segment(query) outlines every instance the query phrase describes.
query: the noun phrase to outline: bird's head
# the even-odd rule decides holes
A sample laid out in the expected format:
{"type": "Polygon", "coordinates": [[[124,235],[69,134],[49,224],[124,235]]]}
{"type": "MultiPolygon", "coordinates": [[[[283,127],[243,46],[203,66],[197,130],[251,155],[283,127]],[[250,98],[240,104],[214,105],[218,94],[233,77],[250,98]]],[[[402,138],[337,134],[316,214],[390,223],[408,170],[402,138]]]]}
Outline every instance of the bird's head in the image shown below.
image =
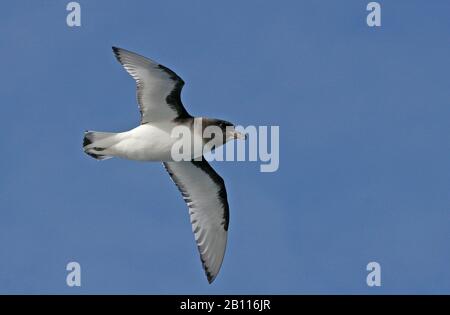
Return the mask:
{"type": "Polygon", "coordinates": [[[238,139],[245,140],[246,136],[244,133],[240,132],[235,129],[235,125],[230,122],[224,120],[214,119],[203,119],[203,129],[204,133],[203,134],[205,140],[210,139],[213,137],[217,137],[220,130],[222,137],[222,144],[223,144],[231,140],[238,139]]]}

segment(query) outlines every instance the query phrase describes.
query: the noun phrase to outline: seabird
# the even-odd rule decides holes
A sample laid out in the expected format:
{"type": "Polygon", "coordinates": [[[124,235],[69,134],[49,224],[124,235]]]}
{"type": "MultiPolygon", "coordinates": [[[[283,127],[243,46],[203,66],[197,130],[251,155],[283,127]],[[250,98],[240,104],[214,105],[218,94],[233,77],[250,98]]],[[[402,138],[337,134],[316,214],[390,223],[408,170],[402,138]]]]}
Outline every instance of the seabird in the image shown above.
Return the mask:
{"type": "Polygon", "coordinates": [[[204,150],[193,150],[189,161],[177,161],[172,158],[171,149],[177,139],[170,135],[174,127],[185,126],[191,130],[194,138],[200,138],[203,145],[212,138],[205,138],[203,132],[207,126],[217,127],[223,132],[223,136],[215,142],[215,147],[219,146],[232,139],[245,139],[245,135],[235,130],[234,125],[229,122],[223,120],[191,116],[184,107],[181,100],[181,91],[185,82],[174,72],[168,68],[152,60],[125,49],[113,47],[113,51],[117,59],[137,83],[137,100],[141,116],[141,121],[139,126],[131,130],[119,133],[86,131],[84,135],[83,148],[85,153],[98,160],[117,157],[133,160],[148,161],[162,161],[165,168],[181,193],[184,200],[188,206],[192,228],[206,275],[209,283],[215,279],[221,267],[225,252],[229,219],[229,208],[224,180],[220,177],[203,157],[204,150]],[[194,128],[200,123],[200,131],[194,128]]]}

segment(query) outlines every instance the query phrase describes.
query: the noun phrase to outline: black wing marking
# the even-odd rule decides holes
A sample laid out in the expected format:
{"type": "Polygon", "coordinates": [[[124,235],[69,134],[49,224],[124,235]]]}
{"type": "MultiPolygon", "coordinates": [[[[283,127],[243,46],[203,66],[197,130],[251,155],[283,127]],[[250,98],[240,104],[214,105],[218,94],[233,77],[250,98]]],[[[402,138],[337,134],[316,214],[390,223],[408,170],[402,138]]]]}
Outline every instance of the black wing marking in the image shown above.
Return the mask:
{"type": "Polygon", "coordinates": [[[131,76],[135,79],[137,86],[137,98],[141,115],[141,123],[144,124],[152,121],[171,120],[178,118],[186,118],[191,117],[184,107],[181,100],[181,91],[184,85],[184,81],[174,72],[168,68],[152,60],[127,50],[121,48],[113,47],[113,51],[117,59],[131,76]]]}
{"type": "Polygon", "coordinates": [[[224,257],[227,240],[227,234],[229,222],[229,209],[225,185],[223,180],[214,170],[204,158],[200,161],[167,162],[163,163],[170,176],[180,191],[189,209],[190,219],[204,269],[209,282],[210,283],[214,280],[220,269],[224,257]]]}

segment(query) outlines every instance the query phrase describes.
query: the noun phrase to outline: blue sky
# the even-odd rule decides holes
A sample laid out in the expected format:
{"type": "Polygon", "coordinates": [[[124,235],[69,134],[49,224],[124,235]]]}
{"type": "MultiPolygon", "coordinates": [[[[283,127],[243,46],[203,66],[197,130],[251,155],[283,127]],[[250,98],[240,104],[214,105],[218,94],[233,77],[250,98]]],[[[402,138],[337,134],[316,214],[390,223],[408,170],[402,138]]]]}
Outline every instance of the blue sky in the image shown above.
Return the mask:
{"type": "Polygon", "coordinates": [[[82,27],[70,29],[66,24],[66,1],[9,1],[0,12],[0,48],[2,60],[0,75],[0,148],[0,293],[151,293],[155,294],[334,293],[450,293],[450,115],[448,79],[450,71],[450,3],[446,1],[382,1],[382,27],[374,29],[366,26],[366,1],[81,1],[82,27]],[[257,162],[216,162],[212,164],[227,183],[231,215],[228,246],[222,270],[213,285],[208,285],[202,270],[184,201],[160,164],[111,159],[100,163],[83,154],[81,147],[83,130],[123,131],[138,125],[139,117],[134,94],[134,83],[113,57],[111,45],[134,50],[175,70],[186,82],[182,95],[185,106],[191,114],[222,118],[243,125],[280,125],[280,169],[274,173],[261,173],[257,162]],[[82,264],[82,287],[67,288],[65,265],[72,260],[82,264]],[[382,287],[370,288],[366,285],[366,266],[372,260],[382,264],[382,287]]]}

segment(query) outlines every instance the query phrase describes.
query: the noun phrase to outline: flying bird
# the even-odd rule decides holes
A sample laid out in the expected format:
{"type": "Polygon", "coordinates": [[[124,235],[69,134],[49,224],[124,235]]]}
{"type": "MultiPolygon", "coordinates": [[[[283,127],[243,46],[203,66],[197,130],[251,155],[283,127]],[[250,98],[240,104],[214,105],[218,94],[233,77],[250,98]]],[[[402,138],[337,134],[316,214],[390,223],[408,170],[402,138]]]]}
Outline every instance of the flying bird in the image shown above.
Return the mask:
{"type": "Polygon", "coordinates": [[[113,47],[113,51],[117,59],[136,82],[137,88],[137,100],[141,116],[140,125],[132,130],[118,133],[106,132],[86,131],[84,135],[83,148],[85,153],[98,160],[114,157],[143,161],[161,161],[173,181],[181,193],[189,209],[190,220],[202,263],[209,283],[215,279],[221,267],[225,252],[229,219],[229,208],[224,180],[219,176],[204,158],[205,149],[191,151],[189,160],[178,161],[173,158],[171,150],[178,138],[172,136],[172,130],[177,127],[185,127],[190,130],[194,141],[198,140],[203,144],[212,139],[204,136],[204,129],[210,126],[219,128],[224,135],[214,140],[215,148],[233,139],[245,139],[245,135],[237,131],[232,123],[218,119],[191,116],[184,107],[181,100],[181,91],[185,82],[174,72],[168,68],[152,60],[125,49],[113,47]]]}

